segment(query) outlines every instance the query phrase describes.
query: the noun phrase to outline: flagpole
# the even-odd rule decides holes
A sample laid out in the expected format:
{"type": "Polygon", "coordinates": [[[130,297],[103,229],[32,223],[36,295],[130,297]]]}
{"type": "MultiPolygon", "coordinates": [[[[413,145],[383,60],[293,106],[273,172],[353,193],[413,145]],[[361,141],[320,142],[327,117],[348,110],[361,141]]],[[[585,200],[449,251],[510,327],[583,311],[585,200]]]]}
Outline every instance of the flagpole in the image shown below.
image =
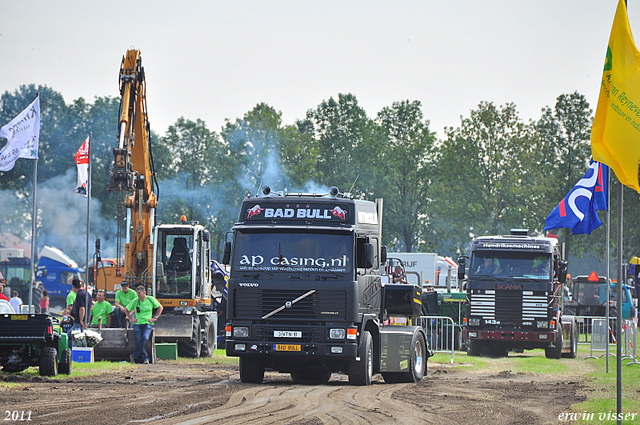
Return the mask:
{"type": "MultiPolygon", "coordinates": [[[[606,316],[607,330],[610,322],[610,315],[609,304],[608,300],[610,300],[610,211],[611,207],[610,198],[611,173],[609,172],[607,176],[608,177],[607,186],[607,220],[606,243],[606,300],[607,298],[606,307],[606,316]]],[[[606,373],[609,374],[609,352],[610,354],[608,339],[607,335],[606,354],[606,373]]]]}
{"type": "MultiPolygon", "coordinates": [[[[92,134],[90,131],[89,138],[89,142],[87,147],[88,163],[87,195],[87,223],[86,246],[86,255],[85,278],[87,282],[86,289],[85,293],[86,293],[85,305],[86,317],[85,323],[89,325],[90,315],[90,310],[88,304],[89,293],[88,292],[89,273],[90,243],[90,221],[91,187],[91,138],[92,134]]],[[[98,266],[94,265],[94,269],[98,266]]]]}
{"type": "MultiPolygon", "coordinates": [[[[622,301],[622,272],[623,244],[623,185],[619,179],[618,190],[618,223],[617,230],[618,234],[617,259],[617,280],[616,285],[617,297],[616,344],[616,354],[617,362],[616,369],[617,375],[616,379],[617,391],[617,418],[622,413],[622,397],[621,362],[622,358],[621,351],[622,308],[621,299],[622,301]]],[[[618,423],[622,422],[618,418],[618,423]]],[[[606,301],[608,305],[609,300],[606,301]]]]}
{"type": "Polygon", "coordinates": [[[37,186],[37,167],[38,159],[36,158],[34,162],[33,196],[32,226],[31,251],[31,275],[29,289],[29,313],[36,313],[35,312],[35,307],[33,312],[31,310],[33,303],[33,283],[34,285],[37,270],[36,265],[36,234],[37,212],[37,202],[36,198],[37,186]]]}

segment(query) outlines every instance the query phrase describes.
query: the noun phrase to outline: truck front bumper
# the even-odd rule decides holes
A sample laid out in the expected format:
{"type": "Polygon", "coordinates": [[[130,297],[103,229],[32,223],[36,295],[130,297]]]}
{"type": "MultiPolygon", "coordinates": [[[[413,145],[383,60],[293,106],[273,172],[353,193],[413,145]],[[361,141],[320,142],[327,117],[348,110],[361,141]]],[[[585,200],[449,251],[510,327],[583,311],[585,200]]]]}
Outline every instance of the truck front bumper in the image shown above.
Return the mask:
{"type": "Polygon", "coordinates": [[[480,340],[513,341],[544,343],[554,342],[556,335],[556,331],[544,331],[546,332],[532,331],[506,330],[487,330],[465,329],[462,333],[463,339],[480,340]]]}
{"type": "Polygon", "coordinates": [[[227,356],[256,356],[280,358],[286,357],[293,358],[313,358],[325,360],[351,358],[355,358],[357,354],[357,346],[356,342],[316,342],[282,341],[276,342],[243,340],[239,339],[226,339],[226,348],[227,356]]]}

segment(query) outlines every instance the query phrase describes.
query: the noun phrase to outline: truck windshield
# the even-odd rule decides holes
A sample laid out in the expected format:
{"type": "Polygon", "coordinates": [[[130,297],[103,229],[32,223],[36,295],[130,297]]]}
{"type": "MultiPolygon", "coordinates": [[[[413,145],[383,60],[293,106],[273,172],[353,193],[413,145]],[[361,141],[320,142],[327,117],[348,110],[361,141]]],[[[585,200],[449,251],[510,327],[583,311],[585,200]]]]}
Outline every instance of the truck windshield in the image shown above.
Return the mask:
{"type": "Polygon", "coordinates": [[[550,280],[552,276],[551,260],[550,255],[543,255],[537,253],[510,251],[505,252],[499,251],[478,251],[473,254],[471,264],[469,271],[469,276],[492,276],[546,280],[550,280]]]}
{"type": "Polygon", "coordinates": [[[233,270],[240,271],[297,272],[338,273],[342,274],[350,272],[352,268],[352,256],[353,252],[351,235],[346,233],[334,233],[330,234],[291,232],[286,233],[278,232],[269,233],[243,232],[237,231],[233,260],[233,270]]]}

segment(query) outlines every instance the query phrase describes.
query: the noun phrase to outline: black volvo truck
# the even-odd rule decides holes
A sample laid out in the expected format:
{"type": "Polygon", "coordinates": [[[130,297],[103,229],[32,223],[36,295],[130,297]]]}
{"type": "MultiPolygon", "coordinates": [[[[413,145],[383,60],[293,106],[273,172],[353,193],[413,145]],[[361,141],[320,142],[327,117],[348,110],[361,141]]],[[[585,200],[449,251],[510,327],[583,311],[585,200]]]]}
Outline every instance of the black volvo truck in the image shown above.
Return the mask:
{"type": "Polygon", "coordinates": [[[240,376],[242,382],[261,383],[267,370],[289,373],[294,381],[327,382],[334,372],[348,374],[350,384],[370,385],[373,374],[381,372],[386,382],[419,382],[426,373],[427,360],[430,354],[423,329],[415,324],[421,310],[421,289],[415,285],[386,284],[382,282],[380,271],[386,260],[386,247],[381,245],[382,199],[372,202],[357,200],[333,187],[328,194],[273,193],[265,186],[262,196],[245,198],[242,203],[239,219],[233,228],[233,242],[226,243],[223,263],[230,264],[226,334],[226,355],[240,357],[240,376]],[[404,325],[384,325],[400,322],[390,317],[405,317],[404,325]]]}

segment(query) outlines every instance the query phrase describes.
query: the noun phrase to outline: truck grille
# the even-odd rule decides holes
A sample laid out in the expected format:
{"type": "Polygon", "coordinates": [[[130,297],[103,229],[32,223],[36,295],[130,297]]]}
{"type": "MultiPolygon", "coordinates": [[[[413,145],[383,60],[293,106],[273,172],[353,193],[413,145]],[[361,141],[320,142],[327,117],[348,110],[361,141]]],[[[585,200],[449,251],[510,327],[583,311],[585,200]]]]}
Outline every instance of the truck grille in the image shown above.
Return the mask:
{"type": "MultiPolygon", "coordinates": [[[[342,291],[316,291],[310,295],[283,309],[269,317],[269,320],[289,319],[304,320],[344,320],[346,315],[346,293],[342,291]]],[[[234,317],[244,319],[260,319],[264,316],[305,294],[307,290],[236,289],[234,293],[234,317]]]]}
{"type": "Polygon", "coordinates": [[[479,316],[486,319],[494,319],[502,321],[527,320],[532,320],[540,318],[546,318],[548,311],[548,301],[546,293],[535,293],[531,291],[499,290],[487,290],[482,294],[478,294],[472,293],[470,299],[470,316],[479,316]]]}

